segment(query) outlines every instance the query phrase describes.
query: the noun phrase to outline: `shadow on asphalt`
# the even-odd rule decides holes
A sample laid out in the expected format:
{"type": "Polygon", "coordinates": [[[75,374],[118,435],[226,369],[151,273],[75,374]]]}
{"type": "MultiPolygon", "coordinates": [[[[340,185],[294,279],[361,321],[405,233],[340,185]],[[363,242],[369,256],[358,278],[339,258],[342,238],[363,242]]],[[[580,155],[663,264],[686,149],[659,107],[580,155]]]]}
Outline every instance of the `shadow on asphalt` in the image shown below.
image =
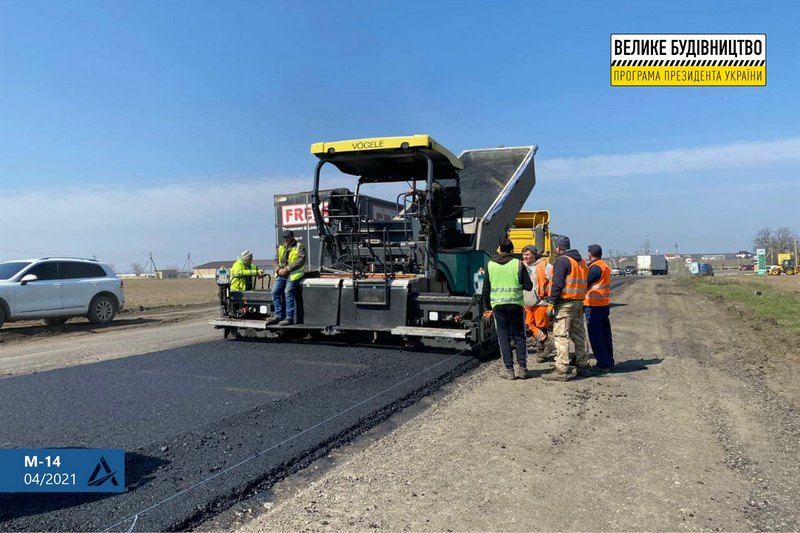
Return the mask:
{"type": "Polygon", "coordinates": [[[654,365],[659,364],[664,360],[661,358],[652,358],[650,359],[637,359],[629,360],[616,364],[613,371],[614,374],[629,373],[648,369],[648,365],[654,365]]]}
{"type": "Polygon", "coordinates": [[[412,346],[404,345],[401,341],[387,342],[388,337],[379,342],[374,342],[372,334],[351,334],[346,339],[339,339],[318,333],[310,333],[303,329],[289,326],[281,329],[275,329],[280,333],[289,333],[290,335],[283,337],[249,337],[229,338],[226,342],[275,344],[277,345],[290,343],[296,345],[342,347],[360,347],[381,350],[397,351],[401,353],[422,354],[426,353],[447,355],[452,354],[457,354],[474,357],[481,361],[496,359],[499,355],[499,349],[496,341],[480,349],[460,350],[456,348],[440,347],[442,348],[418,345],[412,346]],[[292,332],[297,336],[291,336],[292,332]]]}
{"type": "MultiPolygon", "coordinates": [[[[0,495],[0,530],[3,530],[2,523],[11,520],[31,515],[37,515],[94,502],[102,500],[119,493],[5,493],[0,495]]],[[[170,462],[163,459],[126,451],[125,458],[125,480],[126,492],[130,492],[143,486],[155,479],[154,475],[157,470],[170,462]]]]}

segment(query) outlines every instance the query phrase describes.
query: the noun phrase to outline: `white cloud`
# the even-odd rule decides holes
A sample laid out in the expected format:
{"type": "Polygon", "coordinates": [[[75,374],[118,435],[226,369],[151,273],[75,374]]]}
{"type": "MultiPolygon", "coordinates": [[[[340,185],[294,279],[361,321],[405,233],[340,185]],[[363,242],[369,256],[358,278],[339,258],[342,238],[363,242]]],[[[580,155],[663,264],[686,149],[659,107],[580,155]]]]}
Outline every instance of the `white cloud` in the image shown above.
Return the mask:
{"type": "Polygon", "coordinates": [[[537,163],[537,174],[543,179],[585,178],[598,177],[614,177],[636,175],[670,174],[694,171],[780,163],[790,161],[800,161],[800,137],[778,139],[780,140],[744,142],[684,149],[672,149],[660,151],[567,158],[543,159],[537,163]]]}
{"type": "Polygon", "coordinates": [[[0,259],[49,255],[95,256],[126,271],[131,262],[145,262],[150,251],[161,264],[182,262],[189,251],[196,260],[204,261],[235,256],[241,248],[259,249],[261,256],[271,257],[273,241],[273,194],[309,189],[308,178],[287,177],[230,181],[177,183],[139,187],[97,187],[39,190],[31,189],[3,195],[0,199],[0,259]]]}
{"type": "MultiPolygon", "coordinates": [[[[0,260],[49,255],[95,256],[126,271],[132,262],[145,263],[151,251],[159,266],[174,265],[180,267],[189,252],[196,263],[235,258],[242,249],[252,249],[259,258],[270,258],[274,252],[274,219],[273,198],[274,194],[310,190],[311,176],[275,176],[232,181],[206,180],[178,183],[48,189],[31,188],[5,192],[0,198],[0,260]]],[[[800,138],[732,144],[654,152],[538,160],[537,165],[539,180],[550,194],[533,195],[528,203],[531,207],[548,208],[548,198],[555,200],[560,194],[556,179],[686,173],[720,174],[713,170],[790,163],[788,173],[758,182],[718,180],[714,183],[697,182],[679,193],[707,196],[717,188],[720,194],[747,194],[751,202],[759,203],[766,185],[788,189],[792,182],[791,171],[800,159],[800,138]],[[744,189],[735,192],[724,189],[738,184],[744,189]]],[[[611,187],[606,193],[616,195],[618,208],[624,210],[631,202],[638,203],[643,191],[611,187]]],[[[651,199],[652,215],[657,218],[660,210],[668,220],[672,208],[651,199]]],[[[329,176],[325,187],[354,186],[352,178],[339,179],[329,176]]],[[[554,212],[554,220],[564,216],[554,212]]]]}
{"type": "MultiPolygon", "coordinates": [[[[196,181],[156,185],[43,189],[29,189],[4,193],[0,199],[0,260],[57,255],[91,257],[113,264],[121,271],[128,271],[132,262],[146,263],[151,252],[159,269],[168,265],[181,267],[190,252],[195,263],[236,258],[242,249],[252,249],[259,259],[273,257],[275,244],[274,213],[274,195],[311,190],[311,177],[279,177],[275,176],[233,181],[196,181]]],[[[345,186],[354,187],[353,178],[330,176],[322,184],[327,188],[345,186]]]]}

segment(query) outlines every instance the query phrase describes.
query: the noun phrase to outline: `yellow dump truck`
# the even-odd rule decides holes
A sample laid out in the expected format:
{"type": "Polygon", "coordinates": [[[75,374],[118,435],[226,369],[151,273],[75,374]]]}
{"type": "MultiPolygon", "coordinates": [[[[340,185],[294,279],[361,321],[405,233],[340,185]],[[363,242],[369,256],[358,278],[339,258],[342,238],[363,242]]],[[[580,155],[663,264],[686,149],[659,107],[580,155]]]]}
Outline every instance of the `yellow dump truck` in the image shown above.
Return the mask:
{"type": "Polygon", "coordinates": [[[552,252],[551,233],[549,228],[550,218],[550,212],[546,211],[522,211],[518,213],[509,231],[509,237],[514,245],[515,252],[520,253],[523,247],[527,245],[533,245],[542,253],[548,256],[552,256],[552,252]]]}

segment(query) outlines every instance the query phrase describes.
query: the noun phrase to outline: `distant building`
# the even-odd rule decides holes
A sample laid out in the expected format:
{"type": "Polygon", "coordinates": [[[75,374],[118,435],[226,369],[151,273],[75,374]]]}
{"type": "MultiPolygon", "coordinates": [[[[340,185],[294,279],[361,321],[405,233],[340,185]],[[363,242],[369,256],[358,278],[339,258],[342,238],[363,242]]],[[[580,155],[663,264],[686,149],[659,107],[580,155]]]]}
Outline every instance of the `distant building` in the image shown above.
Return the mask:
{"type": "Polygon", "coordinates": [[[749,259],[753,257],[752,253],[748,251],[739,251],[735,256],[736,258],[743,259],[749,259]]]}
{"type": "MultiPolygon", "coordinates": [[[[192,273],[192,277],[196,278],[213,279],[215,278],[216,270],[221,267],[230,268],[236,260],[218,261],[213,261],[202,264],[195,267],[192,273]]],[[[267,272],[271,272],[274,271],[274,260],[258,259],[254,259],[253,263],[259,268],[267,272]]]]}

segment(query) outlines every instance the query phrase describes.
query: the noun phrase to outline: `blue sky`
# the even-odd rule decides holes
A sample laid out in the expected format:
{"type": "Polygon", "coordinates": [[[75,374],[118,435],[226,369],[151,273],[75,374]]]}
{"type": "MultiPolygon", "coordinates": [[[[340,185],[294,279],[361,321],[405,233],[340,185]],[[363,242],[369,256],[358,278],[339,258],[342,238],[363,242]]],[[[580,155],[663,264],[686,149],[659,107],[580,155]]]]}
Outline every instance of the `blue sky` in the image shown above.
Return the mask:
{"type": "Polygon", "coordinates": [[[800,162],[800,68],[796,29],[800,6],[793,2],[696,2],[146,2],[3,1],[0,9],[0,260],[48,254],[94,255],[124,270],[153,253],[159,264],[180,266],[189,251],[196,263],[234,257],[245,247],[266,258],[274,251],[272,194],[310,188],[314,161],[307,148],[314,141],[428,132],[456,153],[468,148],[538,144],[537,185],[526,206],[551,210],[553,231],[568,234],[581,249],[591,242],[633,253],[649,232],[651,244],[665,251],[724,251],[748,248],[759,227],[792,226],[796,233],[800,162]],[[622,88],[609,86],[609,33],[767,33],[767,88],[622,88]]]}

